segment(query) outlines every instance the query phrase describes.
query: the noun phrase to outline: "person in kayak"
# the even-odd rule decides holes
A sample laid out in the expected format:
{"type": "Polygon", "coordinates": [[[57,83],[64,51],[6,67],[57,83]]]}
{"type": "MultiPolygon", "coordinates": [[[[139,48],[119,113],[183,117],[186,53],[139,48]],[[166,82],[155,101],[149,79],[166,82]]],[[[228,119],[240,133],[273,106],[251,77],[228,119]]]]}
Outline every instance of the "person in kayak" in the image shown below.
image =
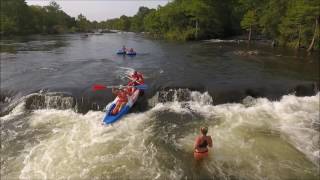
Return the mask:
{"type": "Polygon", "coordinates": [[[111,113],[112,115],[116,115],[121,109],[123,106],[124,105],[128,102],[127,92],[126,91],[122,89],[116,90],[113,88],[112,91],[119,99],[116,104],[114,108],[111,113]]]}
{"type": "Polygon", "coordinates": [[[134,92],[136,88],[135,88],[131,86],[135,86],[135,83],[132,81],[128,81],[130,82],[126,85],[130,87],[125,88],[127,89],[126,90],[129,96],[131,96],[134,92]]]}
{"type": "Polygon", "coordinates": [[[129,77],[132,82],[134,82],[134,86],[139,85],[140,85],[144,84],[144,80],[143,76],[140,72],[134,71],[134,73],[129,77]]]}
{"type": "Polygon", "coordinates": [[[206,127],[202,127],[200,130],[202,135],[197,137],[195,141],[194,148],[194,157],[197,161],[198,160],[202,159],[208,156],[208,145],[211,149],[212,147],[212,141],[211,136],[207,136],[208,129],[206,127]]]}
{"type": "Polygon", "coordinates": [[[126,52],[127,50],[124,44],[122,47],[122,52],[126,52]]]}
{"type": "Polygon", "coordinates": [[[134,52],[133,48],[130,48],[129,51],[130,53],[134,53],[134,52]]]}
{"type": "MultiPolygon", "coordinates": [[[[144,84],[144,79],[142,74],[136,71],[134,71],[133,74],[128,77],[130,80],[128,84],[128,86],[135,86],[144,84]]],[[[135,92],[136,88],[134,87],[128,87],[128,90],[129,94],[133,94],[135,92]]],[[[142,90],[140,90],[139,95],[143,95],[144,93],[144,91],[142,90]]]]}

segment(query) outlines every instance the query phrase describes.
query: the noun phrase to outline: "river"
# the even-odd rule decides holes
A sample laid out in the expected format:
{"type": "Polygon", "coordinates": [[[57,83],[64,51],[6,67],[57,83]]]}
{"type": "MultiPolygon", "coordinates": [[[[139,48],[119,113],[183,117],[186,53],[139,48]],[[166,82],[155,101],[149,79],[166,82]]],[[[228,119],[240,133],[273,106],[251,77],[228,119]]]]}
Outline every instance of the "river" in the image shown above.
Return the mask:
{"type": "Polygon", "coordinates": [[[91,34],[87,37],[80,34],[17,37],[0,41],[1,57],[1,178],[10,179],[141,179],[315,179],[319,177],[320,146],[319,59],[319,51],[309,55],[303,52],[282,48],[271,48],[269,44],[255,43],[249,45],[245,42],[214,40],[191,42],[172,42],[150,39],[138,34],[130,33],[113,33],[100,35],[91,34]],[[129,80],[124,77],[135,69],[143,73],[148,87],[145,93],[137,102],[129,114],[111,126],[102,125],[104,107],[114,98],[110,90],[92,91],[92,84],[116,85],[124,84],[129,80]],[[213,139],[213,147],[210,151],[208,159],[198,162],[193,159],[193,144],[201,126],[207,126],[213,139]],[[123,45],[135,48],[138,54],[133,57],[117,55],[116,51],[123,45]]]}

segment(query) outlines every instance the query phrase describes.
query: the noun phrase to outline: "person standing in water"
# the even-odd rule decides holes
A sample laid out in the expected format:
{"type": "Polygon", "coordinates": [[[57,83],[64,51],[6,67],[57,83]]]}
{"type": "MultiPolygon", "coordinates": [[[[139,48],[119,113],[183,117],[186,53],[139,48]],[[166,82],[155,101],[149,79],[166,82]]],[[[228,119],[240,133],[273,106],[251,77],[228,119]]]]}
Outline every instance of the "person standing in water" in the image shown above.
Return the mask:
{"type": "Polygon", "coordinates": [[[208,129],[206,127],[202,127],[200,130],[202,135],[197,137],[195,141],[194,148],[194,157],[196,160],[200,160],[207,157],[208,155],[208,145],[211,149],[212,147],[212,141],[211,136],[207,136],[208,129]]]}

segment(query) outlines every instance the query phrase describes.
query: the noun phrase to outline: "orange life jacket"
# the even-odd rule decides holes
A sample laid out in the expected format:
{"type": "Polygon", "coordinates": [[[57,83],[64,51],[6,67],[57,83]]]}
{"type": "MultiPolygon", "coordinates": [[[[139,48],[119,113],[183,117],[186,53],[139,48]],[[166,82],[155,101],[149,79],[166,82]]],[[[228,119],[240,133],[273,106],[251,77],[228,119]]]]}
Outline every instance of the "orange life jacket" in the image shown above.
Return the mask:
{"type": "Polygon", "coordinates": [[[119,102],[127,102],[128,100],[126,92],[122,91],[120,91],[117,95],[119,99],[119,102]]]}
{"type": "Polygon", "coordinates": [[[131,76],[135,81],[134,80],[135,84],[135,85],[144,84],[144,79],[142,74],[140,73],[136,73],[138,74],[134,74],[131,76]]]}
{"type": "MultiPolygon", "coordinates": [[[[126,92],[130,95],[134,92],[135,88],[133,87],[128,87],[127,89],[126,87],[126,92]]],[[[135,86],[135,83],[132,81],[131,81],[126,85],[131,86],[135,86]]]]}

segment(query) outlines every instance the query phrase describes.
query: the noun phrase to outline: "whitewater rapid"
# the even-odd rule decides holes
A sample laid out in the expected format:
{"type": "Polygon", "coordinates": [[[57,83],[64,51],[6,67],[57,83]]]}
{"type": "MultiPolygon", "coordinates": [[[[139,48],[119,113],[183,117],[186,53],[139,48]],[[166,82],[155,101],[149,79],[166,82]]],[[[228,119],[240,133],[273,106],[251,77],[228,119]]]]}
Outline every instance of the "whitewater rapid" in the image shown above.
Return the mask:
{"type": "Polygon", "coordinates": [[[105,179],[117,178],[124,179],[191,179],[195,178],[244,179],[316,179],[319,175],[319,129],[320,125],[319,106],[320,93],[307,97],[298,97],[294,95],[285,95],[278,101],[271,101],[265,98],[246,97],[242,103],[234,103],[214,105],[214,98],[207,93],[192,91],[188,101],[175,100],[162,103],[149,99],[152,108],[144,112],[130,113],[116,123],[111,126],[102,125],[104,112],[98,111],[90,111],[85,114],[77,113],[71,109],[63,110],[50,109],[26,110],[24,101],[15,107],[8,115],[1,117],[1,135],[2,147],[1,152],[2,160],[1,177],[9,179],[105,179]],[[213,137],[213,146],[206,161],[200,163],[193,161],[193,144],[201,126],[208,126],[209,130],[208,134],[213,137]]]}

